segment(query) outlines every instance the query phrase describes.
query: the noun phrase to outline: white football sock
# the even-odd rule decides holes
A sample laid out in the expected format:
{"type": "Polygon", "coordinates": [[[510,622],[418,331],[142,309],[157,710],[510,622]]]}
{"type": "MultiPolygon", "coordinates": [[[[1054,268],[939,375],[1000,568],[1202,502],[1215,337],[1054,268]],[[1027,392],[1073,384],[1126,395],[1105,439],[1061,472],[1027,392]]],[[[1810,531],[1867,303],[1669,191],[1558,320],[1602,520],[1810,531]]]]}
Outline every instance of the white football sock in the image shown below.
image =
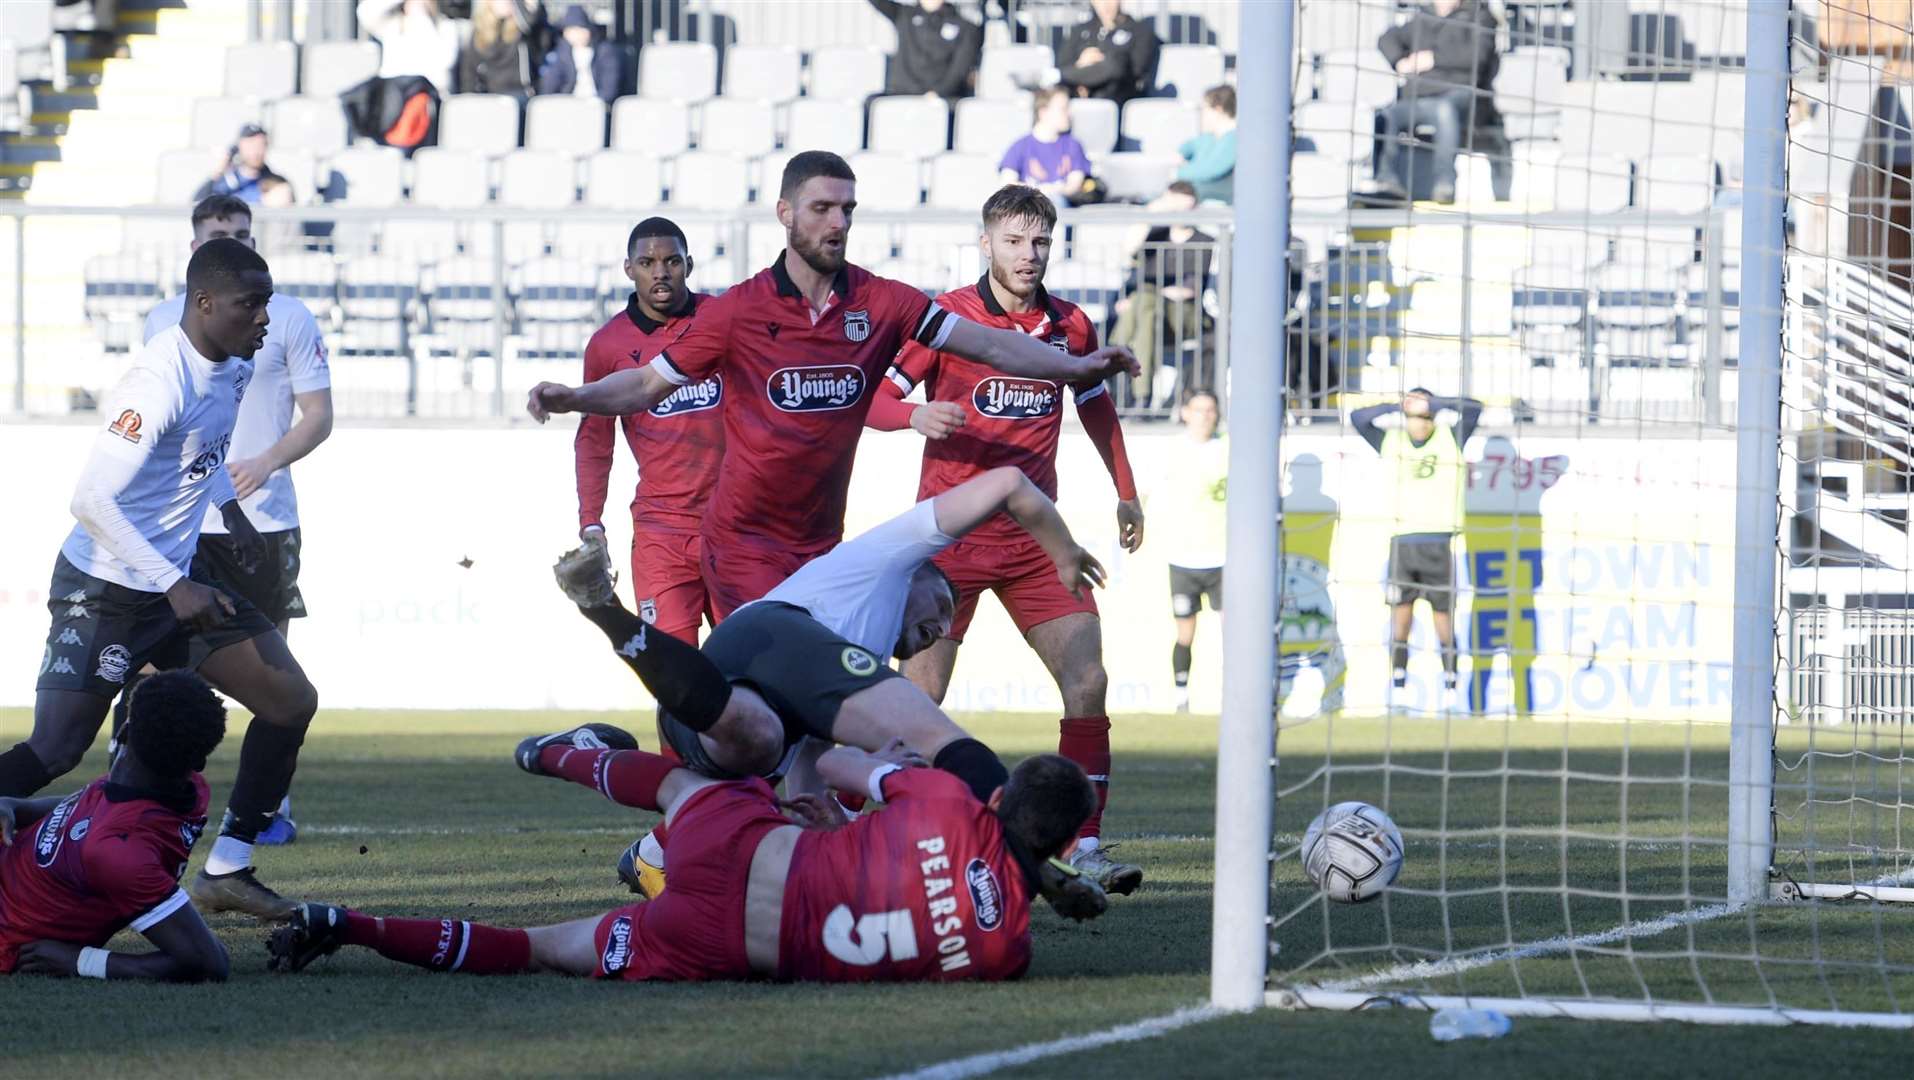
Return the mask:
{"type": "Polygon", "coordinates": [[[640,841],[638,854],[643,861],[652,866],[663,871],[665,867],[665,854],[654,833],[648,832],[640,841]]]}
{"type": "Polygon", "coordinates": [[[291,807],[289,795],[282,799],[278,812],[278,814],[289,819],[291,818],[291,807]]]}
{"type": "Polygon", "coordinates": [[[1099,845],[1099,838],[1094,836],[1084,836],[1077,839],[1076,844],[1076,853],[1083,853],[1095,850],[1099,845]]]}
{"type": "Polygon", "coordinates": [[[252,865],[252,844],[230,836],[221,835],[216,838],[214,846],[205,866],[205,872],[212,875],[223,875],[246,869],[252,865]]]}

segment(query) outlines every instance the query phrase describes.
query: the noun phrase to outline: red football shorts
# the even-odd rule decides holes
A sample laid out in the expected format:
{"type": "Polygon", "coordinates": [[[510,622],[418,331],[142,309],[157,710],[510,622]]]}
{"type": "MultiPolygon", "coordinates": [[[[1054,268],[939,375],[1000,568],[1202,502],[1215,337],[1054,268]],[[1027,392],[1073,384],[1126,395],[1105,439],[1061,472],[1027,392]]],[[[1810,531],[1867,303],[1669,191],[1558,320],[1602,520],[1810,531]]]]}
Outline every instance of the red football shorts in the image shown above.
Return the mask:
{"type": "Polygon", "coordinates": [[[705,589],[714,614],[714,624],[745,604],[760,599],[809,561],[835,546],[835,542],[813,550],[792,550],[761,542],[743,541],[722,542],[707,536],[703,542],[702,561],[705,589]]]}
{"type": "Polygon", "coordinates": [[[594,977],[628,980],[691,981],[751,978],[746,948],[745,909],[750,867],[759,841],[769,830],[791,823],[778,811],[772,787],[762,779],[753,779],[716,783],[693,794],[672,823],[669,856],[669,887],[658,899],[613,910],[601,919],[594,934],[601,961],[594,977]]]}
{"type": "Polygon", "coordinates": [[[933,561],[949,577],[958,594],[949,639],[961,642],[983,592],[994,590],[1022,634],[1038,625],[1079,612],[1098,613],[1093,593],[1086,587],[1080,600],[1061,585],[1054,563],[1035,540],[1027,537],[1012,544],[987,544],[960,542],[937,555],[933,561]]]}
{"type": "Polygon", "coordinates": [[[715,626],[716,619],[706,589],[701,565],[702,543],[698,535],[634,529],[631,579],[641,618],[665,632],[696,645],[702,620],[709,616],[715,626]]]}

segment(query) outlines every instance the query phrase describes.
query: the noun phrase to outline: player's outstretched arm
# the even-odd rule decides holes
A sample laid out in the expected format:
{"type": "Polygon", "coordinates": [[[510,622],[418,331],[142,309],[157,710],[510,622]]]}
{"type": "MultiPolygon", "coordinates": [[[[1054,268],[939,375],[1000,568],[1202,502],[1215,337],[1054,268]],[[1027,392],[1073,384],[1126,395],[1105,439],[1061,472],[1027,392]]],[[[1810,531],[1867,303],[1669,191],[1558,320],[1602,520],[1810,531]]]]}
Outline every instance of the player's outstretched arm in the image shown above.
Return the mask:
{"type": "Polygon", "coordinates": [[[630,415],[648,410],[669,395],[676,387],[651,365],[639,368],[620,370],[583,386],[569,387],[557,383],[540,382],[528,394],[527,411],[537,422],[544,423],[552,414],[573,413],[608,416],[630,415]]]}
{"type": "Polygon", "coordinates": [[[927,764],[923,758],[910,750],[901,738],[894,738],[880,751],[874,753],[850,746],[837,746],[819,756],[815,766],[818,776],[832,789],[863,794],[878,802],[884,802],[883,781],[889,775],[907,768],[921,767],[927,764]]]}
{"type": "Polygon", "coordinates": [[[1057,566],[1062,583],[1075,594],[1085,587],[1102,587],[1106,573],[1098,561],[1076,543],[1054,503],[1018,468],[1006,466],[991,470],[934,498],[937,529],[950,537],[961,537],[1000,512],[1006,513],[1039,543],[1057,566]]]}
{"type": "Polygon", "coordinates": [[[140,931],[160,951],[147,953],[111,952],[64,942],[39,940],[20,947],[16,971],[68,977],[83,976],[116,980],[139,980],[184,983],[225,981],[230,973],[230,956],[190,903],[181,903],[171,914],[140,931]]]}
{"type": "Polygon", "coordinates": [[[62,796],[27,799],[0,797],[0,846],[11,846],[18,832],[28,828],[43,818],[63,800],[62,796]]]}
{"type": "Polygon", "coordinates": [[[982,363],[1012,375],[1078,383],[1099,381],[1121,372],[1137,375],[1141,369],[1130,349],[1120,346],[1107,346],[1080,357],[1060,352],[1041,341],[1019,331],[986,327],[970,320],[955,320],[942,347],[944,351],[982,363]]]}

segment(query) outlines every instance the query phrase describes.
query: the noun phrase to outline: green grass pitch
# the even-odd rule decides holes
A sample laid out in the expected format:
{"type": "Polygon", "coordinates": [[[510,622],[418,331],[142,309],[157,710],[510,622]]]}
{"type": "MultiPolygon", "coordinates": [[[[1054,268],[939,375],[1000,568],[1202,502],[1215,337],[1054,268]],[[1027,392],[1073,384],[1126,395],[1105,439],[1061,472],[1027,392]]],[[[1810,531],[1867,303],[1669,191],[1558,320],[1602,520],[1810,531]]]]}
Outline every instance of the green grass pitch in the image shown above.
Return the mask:
{"type": "MultiPolygon", "coordinates": [[[[1207,993],[1215,738],[1212,718],[1118,718],[1114,797],[1105,832],[1150,873],[1143,889],[1085,927],[1035,912],[1036,963],[1021,984],[949,986],[608,985],[550,977],[466,978],[425,974],[352,949],[295,978],[266,975],[261,929],[232,919],[214,924],[234,955],[234,979],[224,986],[162,987],[0,977],[0,1077],[245,1077],[878,1075],[1123,1024],[1199,1003],[1207,993]]],[[[1278,811],[1279,850],[1322,804],[1324,776],[1336,797],[1379,799],[1386,774],[1391,807],[1411,838],[1402,891],[1382,906],[1312,909],[1292,855],[1277,866],[1278,964],[1332,979],[1392,965],[1448,938],[1459,949],[1599,929],[1623,921],[1620,902],[1602,897],[1622,866],[1613,843],[1548,844],[1522,833],[1503,843],[1485,837],[1502,822],[1553,829],[1565,804],[1581,833],[1628,836],[1627,886],[1637,894],[1679,884],[1680,848],[1663,835],[1683,812],[1678,785],[1576,779],[1617,772],[1623,754],[1639,778],[1715,769],[1713,740],[1624,728],[1563,730],[1524,724],[1341,721],[1285,730],[1281,781],[1296,792],[1278,811]],[[1500,880],[1504,864],[1510,881],[1535,892],[1462,894],[1500,880]],[[1538,776],[1468,778],[1468,765],[1492,773],[1506,765],[1538,776]],[[1567,872],[1589,893],[1565,902],[1559,885],[1567,872]],[[1325,932],[1342,948],[1381,948],[1322,956],[1325,932]],[[1447,851],[1423,830],[1450,829],[1447,851]],[[1476,826],[1485,838],[1466,843],[1453,834],[1476,826]],[[1450,781],[1414,771],[1444,764],[1450,781]]],[[[441,915],[518,925],[578,918],[626,902],[611,868],[622,847],[651,821],[572,785],[523,776],[508,758],[518,738],[587,720],[583,714],[334,713],[320,716],[306,745],[294,794],[303,833],[297,846],[263,851],[262,874],[283,892],[398,915],[441,915]]],[[[1269,1012],[1209,1022],[1160,1038],[1027,1065],[1005,1075],[1364,1076],[1687,1076],[1806,1070],[1850,1076],[1905,1075],[1907,1034],[1523,1021],[1502,1041],[1437,1046],[1420,1011],[1380,1010],[1351,1014],[1269,1012]]],[[[1470,976],[1471,990],[1624,991],[1637,969],[1660,990],[1693,989],[1696,975],[1653,962],[1588,955],[1492,966],[1470,976]]],[[[1780,950],[1884,950],[1908,963],[1914,915],[1864,916],[1819,910],[1760,938],[1780,950]]],[[[1008,758],[1055,747],[1054,717],[994,715],[965,721],[1008,758]]],[[[1914,989],[1878,977],[1844,979],[1843,1005],[1914,1000],[1914,989]]],[[[1746,919],[1696,930],[1702,947],[1746,947],[1746,919]]],[[[216,806],[228,793],[242,719],[211,768],[216,806]]],[[[1708,985],[1729,1000],[1748,985],[1722,960],[1708,985]]],[[[4,742],[26,730],[26,712],[0,711],[4,742]]],[[[646,733],[649,717],[593,715],[646,733]]],[[[1697,849],[1686,862],[1698,870],[1720,855],[1697,849]]],[[[74,780],[104,767],[98,750],[74,780]]],[[[1668,908],[1633,904],[1629,920],[1668,908]]],[[[1711,820],[1713,809],[1689,804],[1694,821],[1711,820]]]]}

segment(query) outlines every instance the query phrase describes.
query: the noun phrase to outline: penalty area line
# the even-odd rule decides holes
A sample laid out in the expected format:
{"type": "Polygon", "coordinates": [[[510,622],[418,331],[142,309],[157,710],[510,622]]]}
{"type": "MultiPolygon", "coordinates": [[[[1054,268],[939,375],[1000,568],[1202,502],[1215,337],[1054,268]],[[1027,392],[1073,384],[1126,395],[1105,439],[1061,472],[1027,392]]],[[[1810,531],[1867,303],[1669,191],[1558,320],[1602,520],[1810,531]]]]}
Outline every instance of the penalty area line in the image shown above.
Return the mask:
{"type": "Polygon", "coordinates": [[[1146,1040],[1232,1013],[1209,1005],[1181,1009],[1169,1014],[1082,1035],[955,1059],[905,1073],[892,1074],[881,1080],[963,1080],[1052,1057],[1122,1043],[1146,1040]]]}

